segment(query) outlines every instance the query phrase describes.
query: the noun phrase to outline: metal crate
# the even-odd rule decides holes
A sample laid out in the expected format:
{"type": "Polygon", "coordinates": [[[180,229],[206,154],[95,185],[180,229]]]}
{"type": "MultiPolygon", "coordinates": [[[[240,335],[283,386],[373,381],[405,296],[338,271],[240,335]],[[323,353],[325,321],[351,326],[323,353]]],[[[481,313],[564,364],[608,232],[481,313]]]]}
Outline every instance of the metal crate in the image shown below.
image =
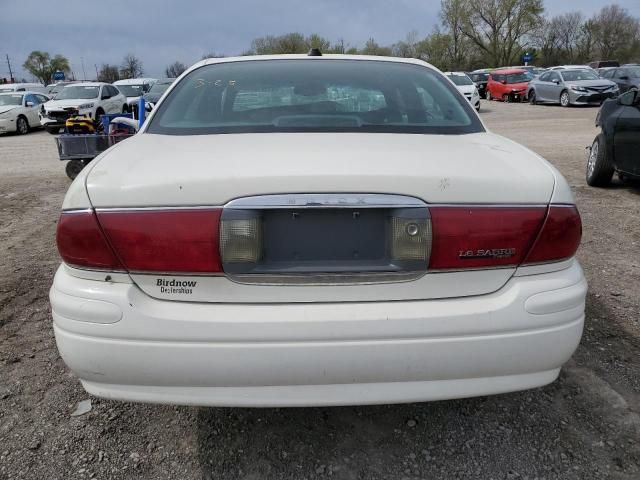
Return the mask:
{"type": "Polygon", "coordinates": [[[60,160],[88,160],[92,159],[113,145],[128,138],[133,135],[97,135],[93,134],[79,135],[74,135],[68,134],[55,137],[60,160]]]}

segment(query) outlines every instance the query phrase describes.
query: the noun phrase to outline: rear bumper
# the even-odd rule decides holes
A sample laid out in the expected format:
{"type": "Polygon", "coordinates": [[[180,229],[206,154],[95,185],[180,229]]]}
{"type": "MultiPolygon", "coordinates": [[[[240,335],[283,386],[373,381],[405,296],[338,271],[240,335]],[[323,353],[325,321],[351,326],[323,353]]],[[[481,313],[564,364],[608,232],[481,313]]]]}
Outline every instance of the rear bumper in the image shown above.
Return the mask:
{"type": "Polygon", "coordinates": [[[513,278],[495,294],[467,298],[429,301],[253,305],[170,302],[148,298],[133,284],[108,283],[71,277],[62,266],[50,291],[55,334],[61,356],[90,393],[103,397],[131,401],[224,406],[286,406],[368,404],[437,400],[507,392],[544,385],[554,380],[579,343],[583,325],[586,282],[576,261],[569,269],[547,274],[513,278]]]}

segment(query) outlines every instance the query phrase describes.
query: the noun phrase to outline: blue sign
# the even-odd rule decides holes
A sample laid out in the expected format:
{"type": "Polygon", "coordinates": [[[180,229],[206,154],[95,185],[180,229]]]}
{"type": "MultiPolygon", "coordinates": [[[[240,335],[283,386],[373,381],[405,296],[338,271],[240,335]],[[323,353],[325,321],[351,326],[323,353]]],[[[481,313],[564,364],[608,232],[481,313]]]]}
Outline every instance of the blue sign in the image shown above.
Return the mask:
{"type": "Polygon", "coordinates": [[[527,52],[527,53],[524,54],[522,58],[524,63],[529,62],[533,59],[533,56],[527,52]]]}
{"type": "Polygon", "coordinates": [[[65,75],[63,71],[59,70],[56,70],[53,75],[53,79],[57,81],[61,81],[65,80],[65,75]]]}

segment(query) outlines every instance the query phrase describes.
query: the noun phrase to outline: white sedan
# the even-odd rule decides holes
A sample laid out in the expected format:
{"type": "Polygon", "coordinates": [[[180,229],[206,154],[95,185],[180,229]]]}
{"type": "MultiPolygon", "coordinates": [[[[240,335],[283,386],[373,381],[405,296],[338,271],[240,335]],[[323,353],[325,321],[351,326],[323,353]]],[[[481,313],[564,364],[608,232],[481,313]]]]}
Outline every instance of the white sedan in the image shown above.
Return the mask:
{"type": "Polygon", "coordinates": [[[45,102],[49,101],[49,97],[37,92],[26,91],[24,92],[0,93],[0,133],[15,132],[19,134],[24,134],[28,133],[30,129],[40,127],[38,111],[39,106],[45,102]]]}
{"type": "Polygon", "coordinates": [[[92,161],[72,183],[63,204],[56,240],[62,260],[50,292],[55,336],[61,356],[91,395],[128,401],[227,406],[290,406],[366,404],[424,401],[503,393],[552,383],[581,340],[587,284],[575,254],[581,239],[581,221],[568,183],[550,163],[520,145],[488,131],[472,107],[441,72],[420,60],[346,55],[299,55],[208,59],[196,64],[171,87],[138,133],[92,161]]]}
{"type": "Polygon", "coordinates": [[[466,73],[462,72],[444,72],[447,77],[453,82],[456,87],[474,107],[476,111],[480,111],[480,97],[478,89],[476,85],[466,73]]]}

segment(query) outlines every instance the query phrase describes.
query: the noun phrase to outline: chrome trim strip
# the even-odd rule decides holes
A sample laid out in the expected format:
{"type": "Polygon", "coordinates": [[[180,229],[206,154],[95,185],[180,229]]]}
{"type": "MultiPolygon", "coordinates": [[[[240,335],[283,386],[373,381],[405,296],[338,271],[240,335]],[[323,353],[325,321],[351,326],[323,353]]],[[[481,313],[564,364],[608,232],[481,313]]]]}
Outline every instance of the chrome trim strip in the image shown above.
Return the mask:
{"type": "MultiPolygon", "coordinates": [[[[291,205],[243,205],[237,202],[246,198],[250,199],[262,197],[245,197],[231,201],[224,205],[201,205],[167,206],[131,207],[101,207],[95,208],[95,212],[118,212],[141,211],[189,210],[233,208],[239,209],[244,208],[262,209],[271,208],[341,208],[392,208],[415,207],[445,207],[492,208],[512,208],[559,207],[576,208],[575,204],[558,203],[560,204],[542,204],[538,203],[532,204],[518,204],[512,203],[508,204],[466,203],[457,204],[453,203],[427,203],[414,197],[407,196],[403,198],[411,199],[416,203],[396,204],[391,203],[375,205],[348,204],[300,206],[295,204],[291,205]]],[[[94,209],[89,208],[87,209],[74,209],[62,210],[62,213],[74,213],[89,212],[94,209]]],[[[399,195],[395,197],[403,197],[399,195]]]]}
{"type": "Polygon", "coordinates": [[[267,195],[243,197],[228,202],[223,208],[236,209],[263,209],[318,208],[393,208],[416,207],[427,207],[426,203],[418,198],[396,194],[352,193],[310,193],[298,194],[289,194],[267,195]]]}
{"type": "Polygon", "coordinates": [[[451,203],[433,203],[431,204],[427,204],[428,207],[434,207],[457,208],[546,208],[550,206],[550,204],[500,204],[478,203],[475,204],[471,203],[463,203],[459,204],[451,203]]]}
{"type": "Polygon", "coordinates": [[[126,274],[130,273],[126,270],[116,269],[101,268],[95,267],[88,267],[71,264],[63,261],[62,263],[70,268],[77,270],[89,272],[93,272],[103,274],[107,274],[111,273],[118,274],[126,274]]]}
{"type": "Polygon", "coordinates": [[[356,285],[366,285],[396,283],[414,281],[424,276],[428,272],[424,271],[416,271],[410,272],[362,273],[330,274],[300,274],[296,275],[290,274],[245,274],[227,275],[226,278],[235,283],[249,285],[286,286],[296,286],[300,285],[309,286],[356,285]]]}
{"type": "Polygon", "coordinates": [[[125,212],[148,211],[156,211],[179,210],[215,210],[223,208],[219,205],[193,205],[189,206],[160,206],[138,207],[100,207],[95,209],[96,212],[102,212],[106,213],[113,212],[125,212]]]}
{"type": "Polygon", "coordinates": [[[93,208],[75,208],[71,209],[66,209],[61,211],[62,214],[73,213],[89,213],[93,212],[93,208]]]}

